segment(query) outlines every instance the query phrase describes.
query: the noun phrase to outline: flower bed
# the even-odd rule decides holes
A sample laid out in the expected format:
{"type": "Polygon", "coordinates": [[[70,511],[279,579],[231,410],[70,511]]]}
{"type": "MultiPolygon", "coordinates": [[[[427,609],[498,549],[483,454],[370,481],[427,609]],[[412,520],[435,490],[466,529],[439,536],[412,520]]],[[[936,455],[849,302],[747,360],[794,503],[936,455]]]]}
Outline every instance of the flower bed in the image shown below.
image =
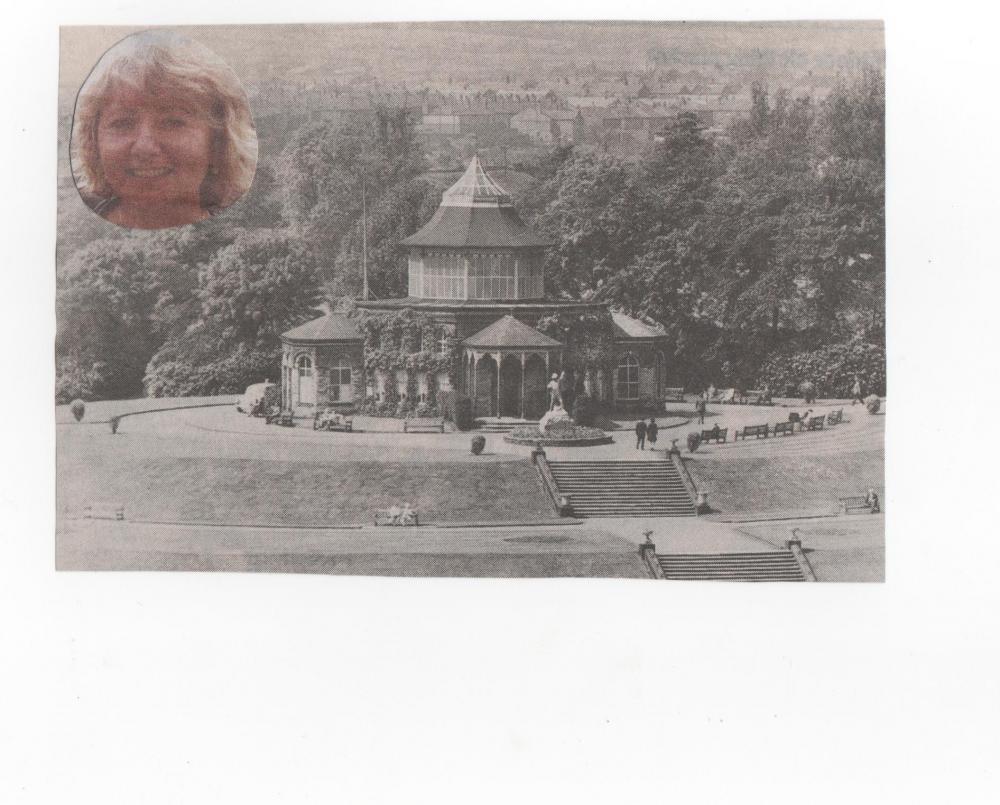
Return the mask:
{"type": "Polygon", "coordinates": [[[516,444],[533,445],[540,443],[544,446],[592,446],[611,443],[614,438],[597,428],[587,427],[565,422],[556,422],[544,433],[535,426],[523,426],[517,427],[504,437],[505,441],[516,444]]]}

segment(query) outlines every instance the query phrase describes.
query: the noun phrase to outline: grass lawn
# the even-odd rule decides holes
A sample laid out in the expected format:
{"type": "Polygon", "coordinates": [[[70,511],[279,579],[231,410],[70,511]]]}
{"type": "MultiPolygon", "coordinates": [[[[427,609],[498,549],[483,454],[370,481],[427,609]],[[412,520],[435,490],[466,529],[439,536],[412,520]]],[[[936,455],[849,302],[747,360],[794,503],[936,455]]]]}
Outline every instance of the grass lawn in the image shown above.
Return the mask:
{"type": "MultiPolygon", "coordinates": [[[[97,401],[85,402],[85,413],[81,422],[85,424],[90,423],[106,422],[113,416],[142,411],[150,411],[181,407],[196,407],[205,405],[226,403],[234,405],[241,395],[222,395],[213,397],[155,398],[140,398],[129,400],[97,401]]],[[[69,404],[67,404],[56,406],[56,424],[75,423],[69,404]]]]}
{"type": "Polygon", "coordinates": [[[726,453],[685,456],[685,461],[698,489],[708,491],[710,508],[729,516],[781,513],[794,514],[830,513],[838,510],[838,497],[862,494],[871,486],[882,492],[884,485],[884,450],[880,447],[861,451],[814,455],[778,452],[771,453],[759,452],[737,455],[732,449],[726,453]]]}
{"type": "Polygon", "coordinates": [[[419,512],[421,522],[484,522],[551,519],[555,517],[534,468],[527,460],[483,463],[316,462],[197,456],[146,458],[134,455],[108,455],[103,461],[92,455],[64,463],[60,470],[59,504],[70,515],[95,502],[124,503],[128,519],[259,524],[335,524],[370,523],[374,510],[408,502],[419,512]]]}

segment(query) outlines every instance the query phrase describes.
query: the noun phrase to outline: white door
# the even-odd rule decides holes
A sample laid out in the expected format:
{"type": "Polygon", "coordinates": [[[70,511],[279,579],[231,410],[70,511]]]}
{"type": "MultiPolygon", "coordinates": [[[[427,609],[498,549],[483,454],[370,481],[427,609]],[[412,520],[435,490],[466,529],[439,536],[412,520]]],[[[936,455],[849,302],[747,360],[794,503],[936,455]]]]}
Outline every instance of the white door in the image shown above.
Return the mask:
{"type": "Polygon", "coordinates": [[[301,355],[296,362],[297,382],[297,405],[315,406],[316,400],[316,393],[315,380],[312,362],[310,357],[306,355],[301,355]]]}

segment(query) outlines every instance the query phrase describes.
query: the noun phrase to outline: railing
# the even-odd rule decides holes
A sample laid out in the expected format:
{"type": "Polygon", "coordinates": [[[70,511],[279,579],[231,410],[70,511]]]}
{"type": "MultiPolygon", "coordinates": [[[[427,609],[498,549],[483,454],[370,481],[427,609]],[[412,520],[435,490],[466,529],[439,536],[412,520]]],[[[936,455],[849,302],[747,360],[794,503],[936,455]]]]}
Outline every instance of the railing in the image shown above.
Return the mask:
{"type": "Polygon", "coordinates": [[[548,464],[544,450],[540,444],[531,451],[532,459],[540,475],[542,482],[557,515],[566,517],[571,516],[572,512],[570,496],[561,494],[548,464]]]}
{"type": "Polygon", "coordinates": [[[796,538],[785,541],[790,552],[791,552],[799,566],[807,582],[816,582],[817,580],[810,564],[801,547],[801,540],[796,538]]]}
{"type": "Polygon", "coordinates": [[[653,578],[662,579],[666,578],[655,552],[655,545],[650,539],[648,534],[645,542],[641,543],[639,547],[639,552],[641,557],[649,569],[653,578]]]}
{"type": "Polygon", "coordinates": [[[698,491],[684,463],[682,458],[678,452],[667,450],[664,454],[664,459],[672,462],[677,470],[682,482],[692,501],[696,508],[696,512],[700,514],[700,510],[697,504],[698,498],[698,491]]]}

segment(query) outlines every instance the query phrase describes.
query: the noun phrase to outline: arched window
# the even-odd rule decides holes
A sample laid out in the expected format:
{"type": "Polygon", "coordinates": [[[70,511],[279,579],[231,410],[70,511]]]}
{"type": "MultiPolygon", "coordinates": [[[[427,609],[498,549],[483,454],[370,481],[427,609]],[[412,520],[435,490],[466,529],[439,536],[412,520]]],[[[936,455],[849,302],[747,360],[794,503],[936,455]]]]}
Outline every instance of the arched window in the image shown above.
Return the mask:
{"type": "Polygon", "coordinates": [[[442,328],[438,333],[437,338],[437,353],[440,355],[445,355],[448,353],[449,341],[449,335],[446,329],[442,328]]]}
{"type": "Polygon", "coordinates": [[[639,360],[631,353],[625,353],[621,358],[617,368],[616,377],[616,400],[639,400],[639,360]]]}
{"type": "Polygon", "coordinates": [[[351,364],[347,358],[341,357],[336,362],[330,371],[330,399],[334,402],[349,402],[352,398],[351,364]]]}

